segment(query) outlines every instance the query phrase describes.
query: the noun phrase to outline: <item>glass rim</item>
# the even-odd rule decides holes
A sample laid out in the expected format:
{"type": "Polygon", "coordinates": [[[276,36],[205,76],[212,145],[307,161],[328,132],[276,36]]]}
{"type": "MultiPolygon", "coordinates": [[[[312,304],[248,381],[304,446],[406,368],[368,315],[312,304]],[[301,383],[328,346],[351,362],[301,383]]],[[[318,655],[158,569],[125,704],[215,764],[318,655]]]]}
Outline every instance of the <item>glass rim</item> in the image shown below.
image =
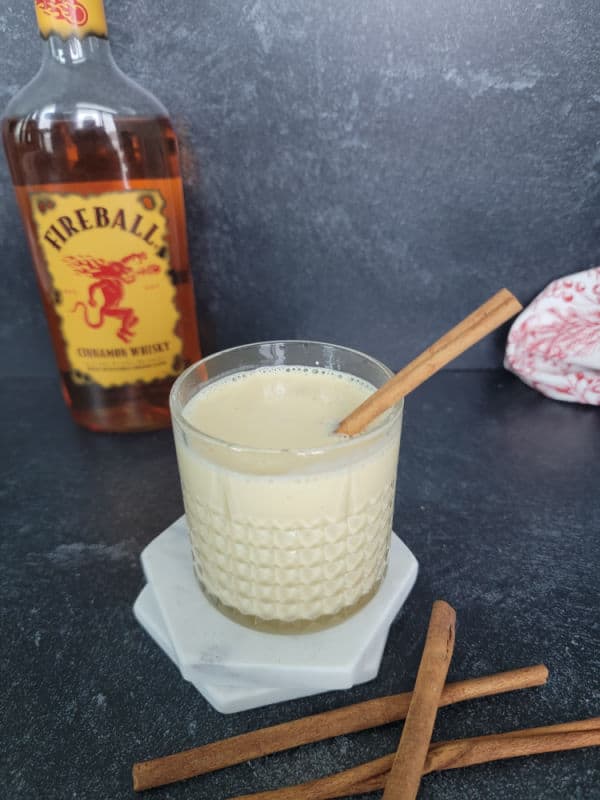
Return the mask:
{"type": "Polygon", "coordinates": [[[211,435],[192,424],[183,414],[183,406],[176,397],[181,385],[193,371],[226,354],[267,345],[312,345],[320,347],[329,347],[355,355],[367,360],[381,370],[387,380],[395,374],[383,362],[359,350],[345,346],[315,340],[293,339],[275,339],[248,343],[221,350],[203,358],[186,368],[177,378],[170,391],[169,402],[172,419],[184,429],[212,445],[216,445],[240,454],[258,454],[274,456],[281,455],[292,455],[302,457],[318,456],[351,447],[357,441],[368,442],[392,427],[402,414],[404,402],[403,398],[389,410],[389,416],[379,421],[368,431],[352,436],[347,436],[326,446],[310,448],[263,448],[237,444],[211,435]]]}

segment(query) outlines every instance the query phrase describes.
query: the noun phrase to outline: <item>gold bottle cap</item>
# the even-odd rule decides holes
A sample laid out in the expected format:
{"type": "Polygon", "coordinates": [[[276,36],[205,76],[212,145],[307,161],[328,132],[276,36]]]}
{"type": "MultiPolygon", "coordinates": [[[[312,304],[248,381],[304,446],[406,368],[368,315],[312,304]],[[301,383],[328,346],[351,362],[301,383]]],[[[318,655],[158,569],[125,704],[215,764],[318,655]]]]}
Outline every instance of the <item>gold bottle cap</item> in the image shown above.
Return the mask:
{"type": "Polygon", "coordinates": [[[104,38],[108,36],[103,0],[35,0],[38,27],[43,38],[47,39],[51,35],[58,35],[64,39],[75,36],[80,39],[90,35],[104,38]]]}

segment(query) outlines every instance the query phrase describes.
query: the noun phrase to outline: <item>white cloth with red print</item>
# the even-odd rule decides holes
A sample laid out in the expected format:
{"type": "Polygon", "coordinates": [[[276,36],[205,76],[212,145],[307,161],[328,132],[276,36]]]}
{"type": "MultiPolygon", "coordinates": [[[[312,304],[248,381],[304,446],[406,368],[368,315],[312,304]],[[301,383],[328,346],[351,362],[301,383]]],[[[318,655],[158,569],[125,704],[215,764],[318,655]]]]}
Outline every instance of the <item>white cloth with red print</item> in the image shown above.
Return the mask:
{"type": "Polygon", "coordinates": [[[554,399],[600,406],[600,266],[553,281],[517,318],[509,331],[504,365],[526,383],[543,394],[554,399]]]}

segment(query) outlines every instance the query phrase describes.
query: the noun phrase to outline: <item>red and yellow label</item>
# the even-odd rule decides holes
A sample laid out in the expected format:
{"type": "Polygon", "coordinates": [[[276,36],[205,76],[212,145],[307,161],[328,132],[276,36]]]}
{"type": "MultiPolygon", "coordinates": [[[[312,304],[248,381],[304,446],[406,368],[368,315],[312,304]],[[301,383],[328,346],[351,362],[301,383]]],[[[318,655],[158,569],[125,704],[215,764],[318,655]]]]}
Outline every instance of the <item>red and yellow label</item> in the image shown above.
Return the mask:
{"type": "Polygon", "coordinates": [[[51,280],[54,308],[61,327],[68,362],[74,379],[83,382],[92,381],[104,387],[150,381],[175,375],[180,371],[183,342],[175,332],[179,319],[169,256],[168,224],[163,196],[157,189],[106,191],[97,195],[62,192],[32,192],[29,197],[39,247],[51,280]]]}
{"type": "Polygon", "coordinates": [[[102,0],[35,0],[38,26],[44,39],[53,34],[59,35],[64,39],[74,36],[81,38],[89,35],[101,37],[107,37],[107,24],[102,0]]]}

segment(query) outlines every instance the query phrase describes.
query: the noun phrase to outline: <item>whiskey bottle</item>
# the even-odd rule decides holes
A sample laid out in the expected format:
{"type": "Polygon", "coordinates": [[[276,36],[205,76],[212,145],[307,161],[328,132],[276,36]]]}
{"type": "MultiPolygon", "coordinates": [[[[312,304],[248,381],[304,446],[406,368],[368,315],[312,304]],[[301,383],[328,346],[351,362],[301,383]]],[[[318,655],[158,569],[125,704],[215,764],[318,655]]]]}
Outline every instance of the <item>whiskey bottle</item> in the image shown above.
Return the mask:
{"type": "Polygon", "coordinates": [[[76,422],[95,431],[125,432],[155,429],[169,425],[168,397],[171,385],[183,368],[200,357],[192,280],[189,268],[183,193],[177,139],[164,106],[120,71],[111,54],[102,0],[35,0],[38,25],[45,44],[40,73],[11,100],[3,118],[3,141],[32,256],[60,372],[63,395],[76,422]]]}

